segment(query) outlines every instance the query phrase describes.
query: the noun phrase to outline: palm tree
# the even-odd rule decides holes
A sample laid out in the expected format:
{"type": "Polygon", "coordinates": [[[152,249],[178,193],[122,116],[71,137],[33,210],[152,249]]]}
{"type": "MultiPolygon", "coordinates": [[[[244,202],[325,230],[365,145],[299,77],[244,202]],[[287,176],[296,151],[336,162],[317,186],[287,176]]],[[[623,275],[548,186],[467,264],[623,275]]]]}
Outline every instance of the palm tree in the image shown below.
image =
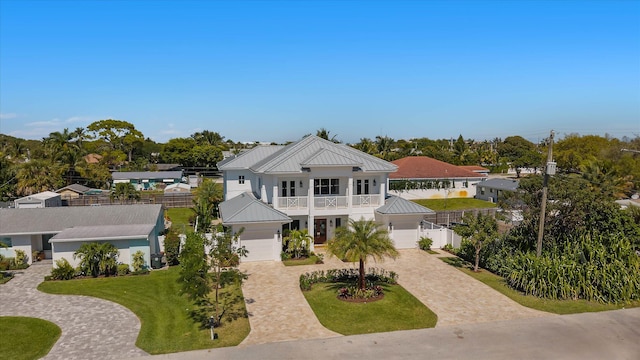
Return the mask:
{"type": "Polygon", "coordinates": [[[119,199],[121,205],[124,202],[122,201],[131,199],[140,200],[140,194],[138,190],[136,190],[132,183],[126,183],[119,183],[115,184],[114,190],[110,194],[111,199],[119,199]]]}
{"type": "Polygon", "coordinates": [[[380,228],[378,224],[373,220],[366,220],[362,218],[358,220],[349,219],[349,223],[347,227],[340,227],[336,229],[335,237],[328,242],[327,250],[329,255],[354,262],[359,261],[359,288],[363,290],[366,288],[364,263],[368,257],[373,257],[376,261],[381,260],[386,256],[395,259],[399,254],[395,248],[385,229],[380,228]]]}
{"type": "Polygon", "coordinates": [[[23,195],[29,195],[44,191],[51,191],[62,187],[64,183],[64,174],[67,170],[67,166],[59,163],[52,163],[46,160],[40,159],[35,159],[19,165],[15,178],[16,180],[16,193],[23,195]]]}
{"type": "Polygon", "coordinates": [[[313,239],[306,229],[301,230],[292,230],[287,237],[284,238],[286,246],[288,252],[292,252],[295,258],[300,258],[303,254],[304,251],[308,251],[310,245],[313,239]]]}

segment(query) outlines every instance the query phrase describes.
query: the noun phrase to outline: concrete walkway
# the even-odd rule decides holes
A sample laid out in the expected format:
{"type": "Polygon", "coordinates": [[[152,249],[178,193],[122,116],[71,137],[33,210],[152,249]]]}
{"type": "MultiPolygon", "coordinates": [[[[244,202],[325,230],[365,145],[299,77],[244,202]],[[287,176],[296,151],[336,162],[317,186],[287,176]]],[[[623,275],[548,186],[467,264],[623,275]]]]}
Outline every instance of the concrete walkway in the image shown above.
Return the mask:
{"type": "Polygon", "coordinates": [[[637,360],[640,352],[640,308],[594,313],[544,317],[426,329],[348,336],[326,339],[306,340],[237,347],[232,347],[153,356],[148,358],[157,360],[252,359],[305,359],[309,360],[344,359],[466,359],[474,360],[489,359],[572,359],[581,360],[620,359],[637,360]]]}
{"type": "Polygon", "coordinates": [[[112,359],[129,358],[146,355],[144,351],[136,347],[135,343],[140,329],[140,321],[132,312],[118,304],[93,297],[44,294],[36,289],[38,284],[42,282],[45,275],[49,275],[51,271],[51,261],[34,264],[27,269],[18,271],[12,280],[0,286],[0,297],[2,301],[0,308],[0,316],[20,316],[40,318],[53,322],[61,328],[62,334],[45,359],[112,359]]]}
{"type": "MultiPolygon", "coordinates": [[[[400,250],[401,256],[395,260],[387,260],[382,263],[370,263],[366,266],[378,267],[397,272],[399,276],[399,283],[438,315],[437,327],[545,316],[552,315],[524,307],[440,260],[436,256],[417,250],[400,250]]],[[[318,339],[342,336],[323,327],[319,322],[299,289],[299,274],[318,270],[357,267],[357,264],[345,263],[337,259],[325,256],[325,264],[317,265],[287,267],[280,263],[272,262],[241,263],[240,269],[250,275],[243,285],[244,294],[251,327],[251,332],[241,345],[260,344],[282,341],[304,339],[318,339]]]]}

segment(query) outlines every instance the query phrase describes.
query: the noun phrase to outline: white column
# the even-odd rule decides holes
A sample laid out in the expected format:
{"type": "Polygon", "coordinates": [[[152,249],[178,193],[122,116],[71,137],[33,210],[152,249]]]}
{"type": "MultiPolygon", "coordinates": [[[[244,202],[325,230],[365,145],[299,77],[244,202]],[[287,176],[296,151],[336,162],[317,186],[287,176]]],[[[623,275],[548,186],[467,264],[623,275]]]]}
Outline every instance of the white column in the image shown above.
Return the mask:
{"type": "Polygon", "coordinates": [[[274,183],[272,191],[273,191],[272,201],[272,205],[274,209],[278,209],[279,205],[279,199],[278,201],[279,191],[279,186],[278,188],[279,183],[279,179],[277,177],[274,179],[274,183]]]}
{"type": "Polygon", "coordinates": [[[387,181],[382,181],[385,179],[379,179],[380,187],[380,206],[384,205],[386,194],[387,187],[388,183],[388,179],[387,181]]]}
{"type": "Polygon", "coordinates": [[[348,182],[346,192],[348,211],[349,214],[352,214],[353,202],[352,194],[354,194],[353,189],[353,178],[351,175],[348,179],[348,182]]]}

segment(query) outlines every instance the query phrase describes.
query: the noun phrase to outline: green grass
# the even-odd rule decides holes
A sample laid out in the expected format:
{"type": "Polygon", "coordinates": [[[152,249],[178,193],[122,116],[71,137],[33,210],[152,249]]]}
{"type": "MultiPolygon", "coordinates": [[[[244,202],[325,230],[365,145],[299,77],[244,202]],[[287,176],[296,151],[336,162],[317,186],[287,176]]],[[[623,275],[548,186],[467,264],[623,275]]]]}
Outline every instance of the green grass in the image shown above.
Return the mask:
{"type": "Polygon", "coordinates": [[[285,266],[289,266],[308,265],[312,265],[317,263],[318,259],[317,255],[313,255],[311,256],[306,258],[300,259],[292,259],[284,260],[282,261],[285,266]]]}
{"type": "Polygon", "coordinates": [[[3,284],[9,281],[13,278],[13,274],[10,272],[0,271],[0,284],[3,284]]]}
{"type": "Polygon", "coordinates": [[[477,273],[472,270],[471,264],[457,257],[440,258],[440,259],[479,281],[480,281],[513,300],[522,305],[534,309],[557,314],[571,314],[589,312],[595,312],[613,310],[640,306],[640,300],[629,304],[607,304],[579,299],[580,300],[557,300],[540,298],[531,295],[527,295],[508,286],[505,279],[484,269],[477,273]]]}
{"type": "Polygon", "coordinates": [[[433,255],[437,255],[440,253],[438,252],[430,249],[425,251],[428,253],[433,255]]]}
{"type": "Polygon", "coordinates": [[[54,323],[41,319],[26,317],[0,317],[0,354],[2,358],[18,360],[27,359],[38,359],[47,355],[61,335],[61,329],[54,323]]]}
{"type": "Polygon", "coordinates": [[[470,198],[454,198],[450,199],[425,199],[411,200],[419,204],[435,211],[456,210],[460,210],[484,208],[494,208],[498,205],[487,201],[470,198]]]}
{"type": "MultiPolygon", "coordinates": [[[[247,336],[250,330],[248,318],[240,317],[230,322],[224,321],[223,326],[216,329],[220,339],[211,341],[209,329],[203,329],[189,317],[190,311],[195,307],[184,297],[179,295],[179,285],[177,281],[179,267],[173,267],[166,270],[152,272],[148,275],[44,282],[39,285],[38,290],[54,294],[72,294],[92,296],[116,302],[126,307],[136,314],[141,321],[141,329],[135,345],[151,354],[158,354],[237,345],[247,336]]],[[[235,295],[242,296],[240,286],[229,287],[224,291],[234,291],[235,295]]],[[[237,304],[236,311],[246,314],[244,300],[237,304]]]]}
{"type": "Polygon", "coordinates": [[[195,214],[191,208],[170,208],[166,209],[166,213],[172,223],[172,227],[177,230],[186,232],[189,231],[193,231],[193,227],[189,222],[189,218],[195,214]]]}
{"type": "Polygon", "coordinates": [[[437,320],[437,315],[399,285],[384,285],[384,299],[367,303],[351,303],[337,299],[337,290],[346,284],[321,284],[314,284],[312,290],[302,292],[322,325],[331,330],[344,335],[349,335],[382,332],[435,327],[437,320]]]}

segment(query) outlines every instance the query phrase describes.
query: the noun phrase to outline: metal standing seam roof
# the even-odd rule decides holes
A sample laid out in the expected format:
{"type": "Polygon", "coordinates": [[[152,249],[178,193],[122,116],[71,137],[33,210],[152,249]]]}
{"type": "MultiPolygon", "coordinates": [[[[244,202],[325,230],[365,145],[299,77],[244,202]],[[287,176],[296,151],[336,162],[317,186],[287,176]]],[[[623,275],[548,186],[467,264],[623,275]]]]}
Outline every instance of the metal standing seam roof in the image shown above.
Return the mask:
{"type": "Polygon", "coordinates": [[[347,158],[357,163],[361,170],[365,172],[392,172],[398,170],[395,165],[384,160],[368,154],[343,144],[337,144],[313,135],[310,135],[297,142],[288,145],[283,149],[263,160],[251,167],[251,170],[257,173],[299,173],[303,171],[302,164],[309,159],[311,159],[323,150],[327,150],[334,154],[330,156],[326,153],[318,158],[326,161],[328,157],[339,155],[342,159],[334,158],[338,163],[333,165],[342,165],[347,158]]]}
{"type": "Polygon", "coordinates": [[[112,175],[113,180],[128,180],[132,179],[136,180],[147,179],[181,179],[183,175],[182,176],[182,171],[159,171],[155,172],[113,172],[112,175]]]}
{"type": "Polygon", "coordinates": [[[293,221],[287,215],[258,200],[249,193],[243,193],[229,200],[220,203],[219,208],[223,224],[256,223],[276,222],[283,223],[287,223],[293,221]]]}
{"type": "Polygon", "coordinates": [[[490,179],[480,182],[474,185],[478,186],[508,191],[516,191],[519,186],[519,182],[515,180],[511,179],[507,179],[493,178],[495,179],[490,179]]]}
{"type": "Polygon", "coordinates": [[[362,162],[357,161],[350,158],[327,149],[322,149],[317,152],[307,159],[303,160],[300,164],[304,167],[322,167],[337,166],[349,166],[353,167],[362,165],[362,162]]]}
{"type": "Polygon", "coordinates": [[[248,169],[257,163],[266,158],[283,149],[286,146],[276,145],[259,145],[249,150],[241,153],[236,156],[225,159],[217,164],[218,170],[248,169]]]}
{"type": "Polygon", "coordinates": [[[150,205],[120,205],[65,207],[56,207],[32,209],[0,209],[0,235],[38,234],[47,233],[57,233],[69,228],[80,226],[101,226],[108,225],[157,224],[158,218],[162,218],[162,205],[158,204],[150,205]]]}
{"type": "Polygon", "coordinates": [[[149,224],[135,224],[133,225],[114,225],[92,226],[80,226],[66,229],[52,237],[49,241],[51,243],[75,242],[84,241],[115,240],[128,240],[133,239],[148,238],[156,226],[149,224]]]}
{"type": "Polygon", "coordinates": [[[384,205],[376,209],[375,211],[381,214],[391,215],[414,214],[433,214],[436,212],[432,210],[416,203],[402,198],[397,196],[389,196],[386,200],[384,205]]]}

